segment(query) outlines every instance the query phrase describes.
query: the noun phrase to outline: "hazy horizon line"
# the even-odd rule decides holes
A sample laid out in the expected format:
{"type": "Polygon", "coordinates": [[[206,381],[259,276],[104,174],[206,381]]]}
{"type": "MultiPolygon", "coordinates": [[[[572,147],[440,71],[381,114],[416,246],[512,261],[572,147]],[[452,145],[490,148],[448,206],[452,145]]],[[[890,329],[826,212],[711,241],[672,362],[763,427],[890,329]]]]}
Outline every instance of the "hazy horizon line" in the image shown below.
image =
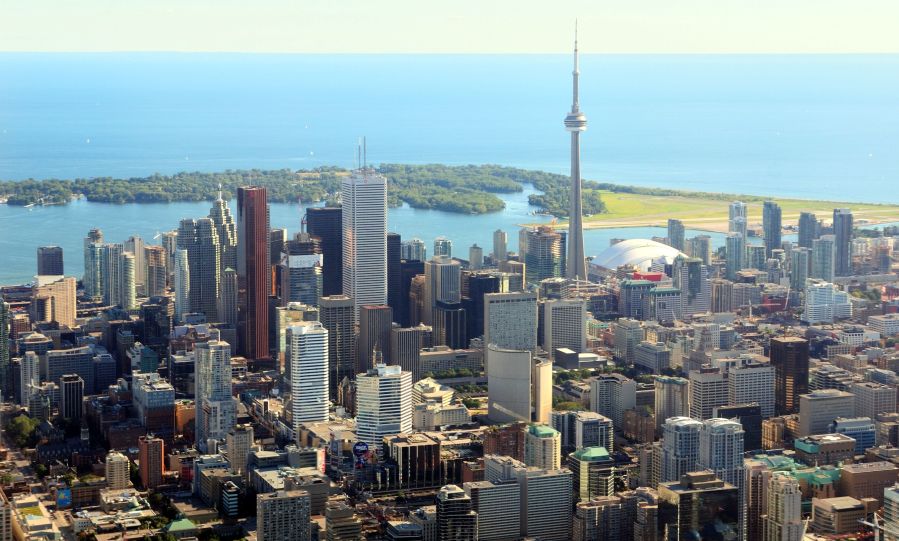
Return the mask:
{"type": "MultiPolygon", "coordinates": [[[[144,50],[129,50],[0,50],[0,54],[12,55],[17,54],[29,55],[38,54],[95,54],[99,55],[114,54],[206,54],[213,55],[217,54],[267,56],[476,56],[570,56],[572,51],[550,52],[424,52],[395,51],[359,52],[262,51],[220,50],[144,50]]],[[[770,52],[736,51],[708,52],[683,51],[637,52],[588,52],[580,51],[581,56],[894,56],[899,55],[898,51],[846,51],[770,52]]]]}

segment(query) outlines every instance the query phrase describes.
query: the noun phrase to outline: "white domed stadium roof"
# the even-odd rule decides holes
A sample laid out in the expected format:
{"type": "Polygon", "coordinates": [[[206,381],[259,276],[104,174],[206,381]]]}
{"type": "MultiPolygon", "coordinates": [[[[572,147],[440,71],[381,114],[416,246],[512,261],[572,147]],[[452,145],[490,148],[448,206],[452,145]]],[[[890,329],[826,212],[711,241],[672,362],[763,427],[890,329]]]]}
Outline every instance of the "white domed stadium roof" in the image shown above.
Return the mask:
{"type": "Polygon", "coordinates": [[[614,244],[592,260],[591,264],[610,270],[613,270],[623,265],[631,265],[641,270],[648,270],[652,262],[660,258],[664,258],[666,264],[671,264],[677,256],[688,257],[680,251],[670,246],[648,239],[629,239],[614,244]]]}

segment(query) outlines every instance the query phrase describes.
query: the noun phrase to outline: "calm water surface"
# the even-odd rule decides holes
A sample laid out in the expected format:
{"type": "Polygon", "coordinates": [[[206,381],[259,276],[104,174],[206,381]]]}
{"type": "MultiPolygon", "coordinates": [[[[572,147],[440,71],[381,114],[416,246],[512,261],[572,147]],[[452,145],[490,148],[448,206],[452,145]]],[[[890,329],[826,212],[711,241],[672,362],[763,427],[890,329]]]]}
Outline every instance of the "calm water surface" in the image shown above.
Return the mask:
{"type": "MultiPolygon", "coordinates": [[[[367,135],[371,162],[442,163],[497,163],[567,173],[568,139],[560,123],[570,104],[570,57],[566,55],[364,55],[118,54],[5,54],[0,54],[0,179],[131,176],[187,170],[216,171],[232,168],[309,168],[322,165],[353,166],[357,136],[367,135]]],[[[899,203],[899,159],[899,55],[691,55],[586,55],[581,62],[581,105],[589,119],[589,129],[582,138],[584,177],[638,185],[768,195],[899,203]]],[[[100,227],[112,242],[137,233],[146,239],[175,226],[180,218],[206,216],[209,203],[116,206],[78,202],[68,206],[27,209],[0,206],[0,284],[26,280],[34,273],[36,246],[55,243],[65,248],[67,272],[81,274],[81,240],[90,227],[100,227]]],[[[476,241],[489,253],[492,230],[506,228],[513,248],[517,246],[514,224],[536,221],[526,204],[526,193],[507,197],[507,211],[475,217],[405,208],[391,210],[390,229],[428,242],[442,234],[451,237],[460,256],[476,241]]],[[[599,253],[612,237],[664,236],[663,229],[639,228],[624,230],[596,230],[586,233],[587,253],[599,253]]],[[[297,230],[300,210],[294,205],[273,205],[272,226],[297,230]]]]}

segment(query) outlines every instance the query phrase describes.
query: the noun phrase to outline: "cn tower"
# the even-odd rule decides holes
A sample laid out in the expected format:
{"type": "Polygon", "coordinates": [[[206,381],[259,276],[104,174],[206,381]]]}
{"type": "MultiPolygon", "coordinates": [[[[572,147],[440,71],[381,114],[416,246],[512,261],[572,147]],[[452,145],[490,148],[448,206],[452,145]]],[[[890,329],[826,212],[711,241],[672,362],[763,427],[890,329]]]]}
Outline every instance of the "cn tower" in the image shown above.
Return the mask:
{"type": "Polygon", "coordinates": [[[564,120],[565,129],[571,133],[571,186],[569,220],[569,228],[567,240],[568,251],[566,265],[566,278],[586,281],[587,277],[583,237],[582,184],[580,169],[580,132],[585,131],[587,126],[586,116],[579,110],[578,84],[579,70],[578,65],[577,26],[575,30],[574,53],[573,86],[573,100],[571,110],[564,120]]]}

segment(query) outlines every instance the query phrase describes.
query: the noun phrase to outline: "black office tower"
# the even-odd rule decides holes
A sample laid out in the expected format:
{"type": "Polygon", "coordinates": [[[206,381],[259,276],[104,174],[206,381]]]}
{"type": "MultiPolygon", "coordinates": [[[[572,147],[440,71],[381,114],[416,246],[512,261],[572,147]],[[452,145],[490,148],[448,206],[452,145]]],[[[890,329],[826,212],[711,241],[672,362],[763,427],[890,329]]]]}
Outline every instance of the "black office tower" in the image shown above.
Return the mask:
{"type": "Polygon", "coordinates": [[[799,413],[799,396],[809,392],[809,341],[803,338],[792,336],[786,336],[771,339],[769,356],[771,365],[775,366],[775,414],[780,415],[799,413]]]}
{"type": "Polygon", "coordinates": [[[466,322],[466,312],[460,303],[446,303],[442,301],[437,301],[435,306],[433,319],[434,321],[433,327],[434,345],[446,345],[452,349],[463,349],[468,347],[467,329],[466,322]]]}
{"type": "Polygon", "coordinates": [[[64,275],[63,249],[58,246],[42,246],[37,248],[37,275],[64,275]]]}
{"type": "Polygon", "coordinates": [[[342,209],[338,207],[307,208],[306,220],[307,224],[307,232],[321,239],[321,250],[323,257],[322,277],[323,276],[322,296],[342,295],[342,209]]]}
{"type": "Polygon", "coordinates": [[[746,404],[741,404],[724,406],[720,406],[713,408],[713,416],[717,418],[734,419],[740,423],[744,431],[743,447],[747,451],[762,450],[762,420],[761,409],[757,402],[746,404]]]}
{"type": "Polygon", "coordinates": [[[424,274],[424,262],[417,260],[405,260],[401,260],[400,271],[400,305],[399,310],[394,309],[394,318],[403,328],[414,326],[420,321],[411,321],[412,312],[410,308],[410,293],[412,280],[415,276],[424,274]]]}
{"type": "Polygon", "coordinates": [[[462,297],[462,304],[466,311],[467,327],[467,337],[470,339],[483,336],[484,332],[484,295],[490,293],[496,293],[500,291],[500,280],[498,275],[487,273],[478,273],[468,276],[467,285],[467,296],[462,297]]]}
{"type": "Polygon", "coordinates": [[[387,232],[387,246],[387,303],[393,310],[394,320],[398,322],[402,304],[408,305],[408,301],[403,304],[402,297],[402,279],[401,238],[400,234],[387,232]]]}

